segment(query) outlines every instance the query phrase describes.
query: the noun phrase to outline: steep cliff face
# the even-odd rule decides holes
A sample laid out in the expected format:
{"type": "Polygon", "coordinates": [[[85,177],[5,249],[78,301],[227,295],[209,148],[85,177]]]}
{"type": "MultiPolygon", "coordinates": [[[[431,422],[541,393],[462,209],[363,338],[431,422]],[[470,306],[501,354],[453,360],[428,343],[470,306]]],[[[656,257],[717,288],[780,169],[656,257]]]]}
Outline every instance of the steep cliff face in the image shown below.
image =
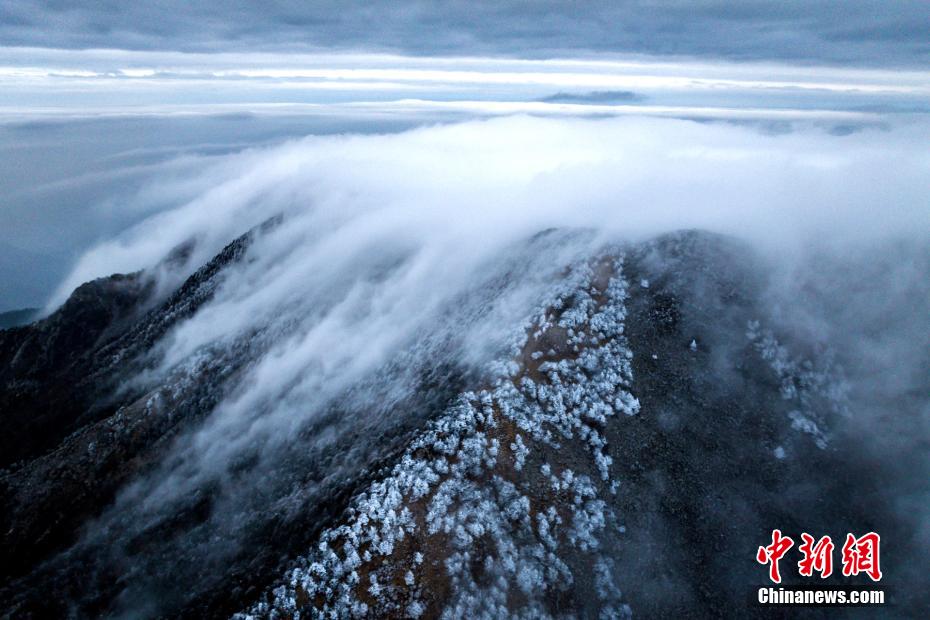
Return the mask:
{"type": "MultiPolygon", "coordinates": [[[[273,403],[248,398],[258,362],[280,354],[280,344],[304,325],[286,311],[235,338],[212,342],[173,367],[164,369],[166,337],[209,304],[234,268],[249,264],[249,248],[266,231],[263,227],[234,241],[163,300],[143,273],[100,280],[81,287],[58,312],[33,325],[0,332],[3,423],[13,429],[0,480],[3,575],[0,596],[9,617],[124,615],[139,617],[308,616],[430,617],[527,616],[720,616],[745,605],[763,579],[754,552],[774,528],[839,534],[869,528],[896,540],[919,541],[917,525],[890,508],[898,466],[863,448],[851,417],[848,380],[830,348],[801,340],[769,303],[767,271],[749,249],[731,239],[700,232],[677,233],[641,243],[591,244],[583,231],[547,231],[527,240],[439,311],[428,326],[306,418],[274,418],[273,403]],[[274,424],[276,441],[204,460],[194,457],[236,443],[237,435],[223,433],[221,412],[252,416],[248,427],[274,424]],[[531,279],[543,282],[529,294],[523,285],[531,279]]],[[[917,546],[912,542],[887,549],[887,565],[914,566],[917,546]]],[[[927,602],[917,589],[895,594],[903,617],[927,602]]],[[[392,265],[378,265],[372,278],[380,280],[392,265]]],[[[301,372],[327,374],[327,369],[307,365],[301,372]]],[[[920,399],[910,409],[920,425],[920,399]]]]}

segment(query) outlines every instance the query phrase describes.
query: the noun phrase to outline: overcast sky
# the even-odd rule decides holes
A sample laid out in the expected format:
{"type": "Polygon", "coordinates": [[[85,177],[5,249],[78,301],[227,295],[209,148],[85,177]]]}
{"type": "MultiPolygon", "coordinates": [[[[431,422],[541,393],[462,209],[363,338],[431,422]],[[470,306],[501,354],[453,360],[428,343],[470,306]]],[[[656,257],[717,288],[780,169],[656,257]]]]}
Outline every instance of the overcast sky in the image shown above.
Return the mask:
{"type": "Polygon", "coordinates": [[[359,51],[390,51],[420,55],[503,55],[534,58],[596,52],[686,55],[720,59],[767,60],[877,66],[926,66],[930,49],[930,4],[922,0],[613,0],[515,2],[496,0],[362,0],[268,0],[261,2],[242,0],[124,2],[120,0],[6,0],[0,4],[0,41],[7,46],[205,51],[307,50],[320,48],[359,51]]]}
{"type": "Polygon", "coordinates": [[[763,132],[817,131],[842,136],[863,130],[883,131],[903,123],[925,123],[930,107],[930,2],[898,0],[725,1],[721,0],[604,2],[396,1],[245,2],[4,0],[0,6],[0,310],[42,304],[82,253],[158,211],[175,207],[153,188],[195,175],[226,155],[312,134],[397,132],[421,125],[522,114],[560,118],[642,116],[753,124],[763,132]]]}

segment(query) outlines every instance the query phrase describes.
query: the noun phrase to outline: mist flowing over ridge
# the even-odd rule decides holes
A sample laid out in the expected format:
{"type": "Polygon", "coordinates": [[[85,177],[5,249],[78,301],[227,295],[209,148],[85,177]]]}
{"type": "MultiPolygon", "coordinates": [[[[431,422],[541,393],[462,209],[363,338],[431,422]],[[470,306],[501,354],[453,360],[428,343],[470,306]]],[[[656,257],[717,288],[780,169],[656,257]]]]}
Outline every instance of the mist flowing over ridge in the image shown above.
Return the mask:
{"type": "Polygon", "coordinates": [[[211,1],[3,0],[0,17],[0,620],[332,619],[499,620],[675,618],[930,619],[930,42],[930,10],[919,0],[584,0],[211,1]]]}
{"type": "MultiPolygon", "coordinates": [[[[2,593],[13,609],[35,614],[67,608],[122,617],[290,613],[305,606],[340,614],[578,614],[681,613],[695,605],[711,614],[754,582],[748,569],[719,577],[720,602],[696,591],[696,567],[686,563],[651,583],[659,568],[637,553],[661,543],[657,561],[672,558],[693,527],[712,534],[733,530],[737,546],[706,562],[754,561],[755,538],[766,526],[824,493],[833,501],[809,509],[817,526],[864,519],[903,541],[889,556],[901,583],[918,583],[927,489],[901,469],[926,467],[927,278],[930,264],[927,125],[913,119],[838,136],[824,125],[797,123],[789,133],[748,126],[664,119],[564,119],[515,117],[416,128],[395,134],[314,136],[213,158],[189,174],[155,179],[137,198],[157,192],[168,207],[83,255],[37,324],[0,333],[0,352],[10,361],[4,402],[28,436],[32,424],[66,424],[4,466],[4,550],[18,560],[2,593]],[[848,466],[867,476],[862,496],[845,498],[835,475],[848,466]],[[81,414],[61,421],[40,405],[70,402],[81,414]],[[62,600],[45,602],[38,592],[60,583],[62,600]],[[910,507],[873,509],[893,497],[910,507]],[[28,556],[32,540],[42,540],[34,565],[28,556]]],[[[920,594],[900,593],[903,616],[925,603],[920,594]]]]}
{"type": "Polygon", "coordinates": [[[358,244],[395,226],[395,236],[432,251],[449,243],[465,243],[476,257],[491,247],[551,226],[591,227],[638,237],[680,228],[705,228],[746,237],[766,251],[792,251],[812,238],[853,243],[910,234],[929,224],[924,191],[928,160],[922,147],[930,129],[919,120],[838,136],[817,125],[797,123],[793,132],[771,134],[737,126],[639,118],[594,120],[510,117],[415,129],[398,134],[367,136],[312,136],[277,147],[250,149],[206,166],[199,176],[155,180],[141,195],[157,190],[166,204],[174,194],[182,204],[154,215],[122,236],[85,254],[52,301],[53,307],[81,282],[116,271],[132,271],[154,264],[178,244],[197,239],[191,264],[201,264],[234,236],[274,215],[288,215],[318,239],[356,236],[351,227],[360,226],[358,244]]]}

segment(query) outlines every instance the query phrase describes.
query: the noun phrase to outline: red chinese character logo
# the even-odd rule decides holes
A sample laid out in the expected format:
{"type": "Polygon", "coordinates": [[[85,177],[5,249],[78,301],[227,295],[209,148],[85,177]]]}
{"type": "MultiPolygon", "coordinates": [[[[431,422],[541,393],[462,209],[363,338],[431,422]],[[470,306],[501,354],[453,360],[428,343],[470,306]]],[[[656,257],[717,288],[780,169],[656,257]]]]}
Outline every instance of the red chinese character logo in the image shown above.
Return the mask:
{"type": "Polygon", "coordinates": [[[814,545],[814,538],[805,532],[801,534],[803,542],[799,547],[799,551],[805,556],[798,563],[800,575],[809,577],[812,576],[814,569],[820,573],[821,578],[827,578],[833,573],[832,560],[832,556],[834,545],[830,536],[824,536],[814,545]]]}
{"type": "Polygon", "coordinates": [[[857,539],[852,533],[847,534],[846,541],[842,549],[842,559],[843,563],[842,572],[843,576],[855,576],[861,572],[865,573],[874,581],[879,581],[882,577],[879,561],[880,547],[880,536],[873,532],[869,533],[857,539]]]}
{"type": "Polygon", "coordinates": [[[766,547],[759,547],[756,560],[761,564],[770,564],[770,579],[775,583],[780,583],[781,579],[778,566],[778,562],[790,548],[794,545],[794,541],[789,537],[783,537],[780,530],[774,529],[772,535],[772,543],[766,547]]]}

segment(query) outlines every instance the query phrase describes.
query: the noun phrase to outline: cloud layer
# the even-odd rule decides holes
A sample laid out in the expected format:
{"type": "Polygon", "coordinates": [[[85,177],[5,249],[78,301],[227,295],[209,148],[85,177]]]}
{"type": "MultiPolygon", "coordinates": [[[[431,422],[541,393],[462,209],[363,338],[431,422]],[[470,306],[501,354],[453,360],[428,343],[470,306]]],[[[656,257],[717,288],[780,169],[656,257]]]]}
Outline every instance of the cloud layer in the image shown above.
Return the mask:
{"type": "Polygon", "coordinates": [[[875,0],[816,0],[788,4],[774,0],[758,0],[736,4],[722,0],[678,1],[634,0],[620,3],[601,0],[581,4],[552,1],[525,3],[482,0],[478,2],[407,0],[400,2],[317,2],[283,1],[258,5],[244,0],[223,3],[168,0],[141,5],[110,1],[50,3],[33,0],[11,0],[0,7],[0,40],[10,45],[80,48],[118,47],[122,48],[203,51],[258,49],[342,49],[403,52],[419,55],[506,55],[540,57],[596,52],[697,56],[717,58],[842,63],[878,66],[925,65],[929,51],[926,33],[930,28],[930,17],[923,2],[875,0]]]}
{"type": "MultiPolygon", "coordinates": [[[[927,355],[920,339],[927,315],[902,301],[922,280],[930,219],[926,194],[928,125],[916,121],[839,136],[811,124],[778,135],[743,126],[636,117],[593,119],[512,117],[418,128],[394,134],[314,136],[219,157],[184,179],[157,178],[140,195],[157,194],[167,207],[86,254],[60,290],[59,301],[76,284],[94,276],[149,267],[182,242],[196,241],[187,270],[195,269],[235,236],[279,214],[283,222],[258,238],[240,263],[231,267],[214,298],[155,344],[155,367],[136,379],[140,387],[166,385],[166,394],[196,378],[202,363],[248,353],[248,363],[202,424],[179,437],[159,466],[131,484],[88,532],[85,541],[118,556],[136,539],[207,493],[213,502],[208,523],[167,544],[196,554],[195,567],[219,567],[244,539],[255,515],[299,510],[302,502],[316,502],[317,480],[295,492],[290,474],[331,448],[342,431],[315,434],[313,428],[362,428],[365,442],[413,411],[406,402],[423,371],[435,362],[460,364],[474,371],[506,349],[508,338],[552,287],[554,276],[568,260],[614,240],[636,239],[691,226],[738,236],[768,258],[785,279],[772,290],[772,313],[793,331],[811,330],[810,342],[842,345],[852,363],[857,426],[878,426],[888,402],[912,390],[927,355]],[[552,236],[554,248],[527,248],[526,240],[552,226],[577,233],[552,236]],[[856,256],[876,269],[865,283],[882,294],[862,295],[856,256]],[[825,290],[843,307],[815,307],[825,290]],[[888,307],[900,312],[893,323],[885,321],[888,307]]],[[[325,478],[357,475],[365,454],[350,451],[325,478]]],[[[148,587],[143,566],[124,596],[135,607],[148,587]]]]}
{"type": "MultiPolygon", "coordinates": [[[[194,367],[203,352],[264,334],[268,325],[287,327],[285,333],[268,335],[270,350],[251,370],[238,397],[220,405],[188,459],[185,475],[197,484],[241,451],[281,439],[280,427],[294,427],[338,393],[383,364],[420,335],[435,332],[437,319],[458,297],[470,298],[514,246],[548,228],[591,231],[566,251],[579,252],[609,240],[635,240],[678,229],[699,228],[737,236],[789,271],[799,259],[817,252],[851,256],[890,242],[925,243],[930,217],[925,189],[930,167],[925,147],[930,139],[930,126],[921,123],[838,136],[813,126],[786,134],[767,134],[748,127],[648,118],[578,119],[517,117],[417,128],[397,134],[314,136],[217,158],[192,177],[156,179],[139,194],[141,201],[156,193],[163,204],[173,204],[85,254],[58,291],[51,307],[63,300],[75,286],[94,277],[149,268],[182,243],[196,242],[186,271],[200,267],[233,238],[271,218],[283,215],[283,224],[263,236],[209,304],[179,326],[162,342],[159,377],[194,367]]],[[[519,299],[532,299],[547,280],[544,269],[528,270],[519,299]]],[[[499,312],[517,314],[478,322],[476,326],[513,325],[526,302],[504,303],[499,312]]],[[[183,486],[172,478],[161,493],[183,493],[183,486]]],[[[496,338],[484,332],[473,340],[485,347],[496,338]]]]}
{"type": "MultiPolygon", "coordinates": [[[[0,181],[5,200],[0,231],[0,260],[10,265],[0,281],[0,310],[45,303],[53,279],[60,278],[75,256],[153,213],[174,206],[183,197],[160,192],[156,185],[166,179],[181,186],[221,154],[310,134],[393,132],[423,125],[520,114],[551,117],[653,116],[756,124],[767,131],[784,132],[815,125],[841,135],[869,128],[916,123],[930,111],[930,75],[925,71],[728,63],[697,61],[671,63],[654,59],[512,60],[497,58],[436,58],[363,54],[225,53],[199,54],[160,51],[66,50],[0,47],[0,153],[7,171],[0,181]]],[[[196,192],[196,181],[185,186],[196,192]]]]}
{"type": "Polygon", "coordinates": [[[376,136],[312,136],[271,149],[255,149],[226,157],[208,166],[197,178],[158,178],[141,192],[141,200],[157,194],[162,205],[177,204],[86,255],[62,287],[58,299],[87,278],[151,266],[175,246],[192,238],[203,239],[197,261],[204,261],[230,239],[279,212],[309,223],[307,228],[333,227],[349,218],[386,220],[425,243],[473,243],[476,250],[493,240],[510,241],[550,226],[594,227],[628,235],[646,235],[678,228],[698,227],[736,234],[772,247],[823,237],[855,243],[864,237],[887,237],[929,228],[925,188],[930,163],[923,148],[928,137],[928,124],[917,120],[839,137],[813,125],[785,135],[765,134],[751,128],[643,118],[593,120],[512,117],[486,122],[477,121],[376,136]]]}

